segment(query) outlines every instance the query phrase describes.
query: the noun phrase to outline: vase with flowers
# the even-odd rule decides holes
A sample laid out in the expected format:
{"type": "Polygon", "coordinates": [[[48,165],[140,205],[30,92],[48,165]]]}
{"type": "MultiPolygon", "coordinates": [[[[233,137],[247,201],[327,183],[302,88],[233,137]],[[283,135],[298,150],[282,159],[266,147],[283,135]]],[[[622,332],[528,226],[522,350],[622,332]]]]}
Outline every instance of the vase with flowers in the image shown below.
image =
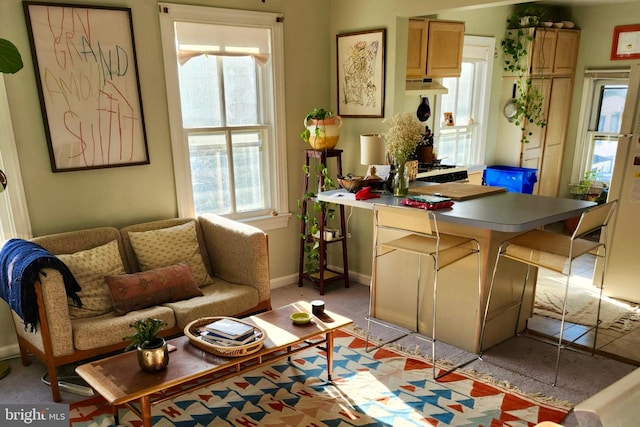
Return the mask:
{"type": "Polygon", "coordinates": [[[415,114],[408,112],[403,112],[386,119],[382,122],[389,125],[389,130],[384,135],[388,155],[395,166],[395,173],[392,185],[394,196],[405,196],[408,194],[409,180],[409,176],[406,163],[413,154],[422,137],[423,125],[416,119],[415,114]]]}

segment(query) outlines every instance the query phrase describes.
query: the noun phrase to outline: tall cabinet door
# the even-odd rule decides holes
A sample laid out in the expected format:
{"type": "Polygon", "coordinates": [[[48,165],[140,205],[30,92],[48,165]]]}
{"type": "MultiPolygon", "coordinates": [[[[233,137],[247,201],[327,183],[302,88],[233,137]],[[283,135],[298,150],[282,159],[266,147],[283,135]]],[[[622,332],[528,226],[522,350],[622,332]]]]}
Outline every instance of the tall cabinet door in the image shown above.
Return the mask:
{"type": "MultiPolygon", "coordinates": [[[[538,183],[536,183],[533,190],[533,194],[538,194],[539,188],[538,184],[541,180],[542,163],[544,152],[547,127],[541,127],[529,124],[526,128],[528,142],[522,144],[521,150],[521,167],[530,168],[534,168],[538,170],[538,183]]],[[[537,88],[542,94],[544,98],[543,105],[543,115],[548,119],[549,104],[551,84],[551,80],[547,79],[533,78],[532,83],[533,87],[537,88]]]]}
{"type": "Polygon", "coordinates": [[[424,20],[409,19],[408,26],[407,62],[406,69],[406,75],[407,79],[413,79],[424,78],[426,72],[427,56],[427,46],[428,22],[424,20]]]}
{"type": "Polygon", "coordinates": [[[557,197],[558,196],[567,129],[569,118],[572,93],[572,78],[568,77],[556,77],[549,80],[551,84],[550,96],[548,107],[546,133],[541,165],[540,172],[539,186],[537,194],[545,196],[557,197]]]}

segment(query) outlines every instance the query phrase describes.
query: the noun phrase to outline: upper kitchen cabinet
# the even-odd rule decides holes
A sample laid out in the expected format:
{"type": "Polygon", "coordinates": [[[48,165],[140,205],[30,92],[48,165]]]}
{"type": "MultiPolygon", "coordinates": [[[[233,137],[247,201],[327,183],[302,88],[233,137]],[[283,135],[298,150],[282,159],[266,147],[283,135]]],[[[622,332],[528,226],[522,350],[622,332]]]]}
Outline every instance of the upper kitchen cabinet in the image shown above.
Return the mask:
{"type": "Polygon", "coordinates": [[[578,51],[580,34],[579,30],[563,29],[533,28],[529,30],[534,33],[533,38],[533,45],[530,72],[535,75],[551,75],[555,76],[564,75],[574,75],[578,51]]]}
{"type": "Polygon", "coordinates": [[[407,80],[418,79],[427,79],[447,77],[459,77],[461,73],[462,55],[465,27],[464,22],[414,18],[410,18],[408,26],[408,36],[406,76],[407,80]]]}

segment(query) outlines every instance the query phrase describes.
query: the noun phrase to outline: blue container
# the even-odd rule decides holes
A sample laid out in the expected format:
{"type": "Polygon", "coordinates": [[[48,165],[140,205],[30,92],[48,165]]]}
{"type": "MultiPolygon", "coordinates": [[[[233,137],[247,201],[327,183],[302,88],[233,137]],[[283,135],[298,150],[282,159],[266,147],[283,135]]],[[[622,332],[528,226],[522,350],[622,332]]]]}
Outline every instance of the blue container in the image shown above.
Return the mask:
{"type": "Polygon", "coordinates": [[[534,185],[537,181],[537,169],[506,166],[497,165],[488,167],[483,171],[483,183],[489,186],[505,187],[510,192],[515,192],[532,194],[534,185]]]}

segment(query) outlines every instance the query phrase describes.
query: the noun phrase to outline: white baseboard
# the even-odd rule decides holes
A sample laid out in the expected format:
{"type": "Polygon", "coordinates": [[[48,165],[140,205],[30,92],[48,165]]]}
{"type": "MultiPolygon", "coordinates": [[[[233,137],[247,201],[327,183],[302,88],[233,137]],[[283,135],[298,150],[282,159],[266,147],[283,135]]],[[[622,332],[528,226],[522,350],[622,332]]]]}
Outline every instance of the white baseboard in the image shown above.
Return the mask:
{"type": "MultiPolygon", "coordinates": [[[[281,287],[297,283],[298,279],[298,273],[289,275],[269,280],[271,289],[275,289],[281,287]]],[[[349,281],[370,286],[371,276],[355,272],[349,272],[349,281]]],[[[337,271],[343,271],[343,269],[339,267],[334,266],[330,266],[331,269],[337,271]]]]}
{"type": "Polygon", "coordinates": [[[19,356],[20,352],[19,347],[17,343],[13,344],[7,345],[0,347],[0,360],[8,358],[12,358],[18,356],[19,356]]]}

